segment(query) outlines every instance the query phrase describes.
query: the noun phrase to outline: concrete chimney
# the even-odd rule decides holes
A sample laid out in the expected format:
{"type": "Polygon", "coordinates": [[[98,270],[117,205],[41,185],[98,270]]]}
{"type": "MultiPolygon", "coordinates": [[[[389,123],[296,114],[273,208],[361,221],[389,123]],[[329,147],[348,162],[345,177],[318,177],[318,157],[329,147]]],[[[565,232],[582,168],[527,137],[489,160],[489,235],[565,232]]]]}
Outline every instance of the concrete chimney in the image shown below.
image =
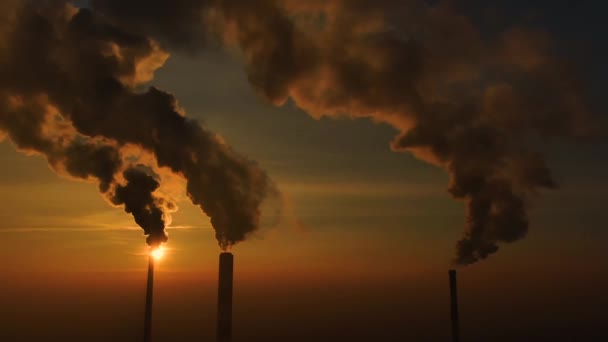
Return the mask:
{"type": "Polygon", "coordinates": [[[148,271],[147,280],[146,299],[145,308],[144,331],[144,342],[151,342],[152,307],[153,291],[154,265],[154,257],[150,254],[148,258],[148,271]]]}
{"type": "Polygon", "coordinates": [[[457,292],[456,270],[449,270],[450,291],[451,303],[451,314],[452,342],[460,342],[459,325],[458,305],[457,292]]]}
{"type": "Polygon", "coordinates": [[[218,302],[217,327],[217,342],[230,342],[232,338],[232,302],[233,280],[233,262],[234,258],[232,254],[228,252],[220,253],[219,262],[218,302]]]}

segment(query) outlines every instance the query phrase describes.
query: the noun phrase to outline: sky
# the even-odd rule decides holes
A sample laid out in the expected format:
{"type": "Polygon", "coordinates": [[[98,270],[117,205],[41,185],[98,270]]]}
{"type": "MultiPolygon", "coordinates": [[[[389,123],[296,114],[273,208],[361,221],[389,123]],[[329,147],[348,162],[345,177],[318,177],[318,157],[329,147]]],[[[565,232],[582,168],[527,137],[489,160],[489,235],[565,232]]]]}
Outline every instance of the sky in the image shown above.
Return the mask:
{"type": "MultiPolygon", "coordinates": [[[[447,269],[458,268],[462,334],[465,341],[602,341],[608,338],[604,320],[608,297],[607,212],[608,194],[605,134],[574,142],[552,140],[537,142],[560,188],[535,191],[529,214],[530,228],[526,237],[512,243],[499,243],[499,252],[466,267],[453,264],[456,242],[461,239],[466,218],[465,203],[448,195],[449,175],[440,168],[420,160],[408,152],[394,152],[389,144],[401,130],[390,123],[363,117],[313,117],[292,99],[280,106],[273,105],[250,85],[242,54],[231,49],[212,48],[193,53],[176,49],[143,90],[151,85],[172,93],[183,110],[264,169],[282,194],[282,217],[276,219],[276,202],[264,203],[260,229],[230,248],[235,256],[234,310],[234,341],[447,341],[449,337],[449,300],[447,269]]],[[[76,181],[53,171],[42,156],[17,151],[13,142],[6,138],[0,145],[0,237],[4,242],[0,251],[2,279],[0,289],[0,341],[62,340],[130,341],[142,338],[147,244],[142,230],[122,208],[110,206],[94,182],[76,181]]],[[[179,206],[167,228],[166,256],[157,266],[153,335],[156,341],[211,340],[215,335],[215,324],[218,245],[210,219],[188,200],[183,182],[167,190],[179,206]]],[[[508,26],[519,25],[541,29],[552,37],[560,57],[577,64],[582,90],[598,117],[606,119],[603,86],[608,80],[606,29],[602,16],[607,6],[600,1],[561,1],[550,2],[496,1],[492,7],[481,1],[467,1],[456,5],[488,38],[508,26]]]]}

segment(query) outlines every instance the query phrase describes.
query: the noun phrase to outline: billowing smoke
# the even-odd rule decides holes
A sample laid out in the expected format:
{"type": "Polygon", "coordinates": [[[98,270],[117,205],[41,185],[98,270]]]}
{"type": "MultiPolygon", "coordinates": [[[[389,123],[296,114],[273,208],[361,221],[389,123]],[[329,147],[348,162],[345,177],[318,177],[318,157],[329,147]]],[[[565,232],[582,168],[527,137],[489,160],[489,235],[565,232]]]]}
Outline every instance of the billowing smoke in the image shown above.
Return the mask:
{"type": "Polygon", "coordinates": [[[258,12],[253,4],[226,13],[225,18],[235,28],[231,36],[243,49],[248,60],[250,79],[260,92],[275,103],[282,103],[289,97],[299,106],[313,115],[369,117],[377,121],[390,123],[402,132],[392,143],[393,150],[410,152],[422,159],[443,167],[451,175],[450,194],[466,202],[467,214],[465,235],[457,244],[456,263],[473,263],[497,251],[499,243],[515,241],[525,236],[528,230],[527,201],[539,190],[557,186],[542,157],[533,151],[533,139],[558,136],[574,136],[583,133],[586,113],[579,86],[565,63],[554,58],[550,40],[544,33],[513,27],[490,39],[484,38],[469,20],[447,5],[430,6],[421,1],[320,1],[317,6],[292,0],[283,11],[306,18],[303,23],[275,19],[281,9],[258,12]],[[283,29],[272,27],[282,22],[283,29]],[[254,20],[251,13],[260,13],[254,20]]]}
{"type": "Polygon", "coordinates": [[[156,37],[167,45],[189,51],[197,51],[208,37],[200,33],[201,28],[214,33],[226,44],[238,46],[242,51],[250,81],[259,93],[275,104],[281,105],[289,99],[314,117],[329,116],[366,117],[393,125],[401,132],[391,145],[395,151],[409,151],[419,158],[444,168],[451,175],[449,194],[466,202],[467,216],[464,237],[457,244],[456,263],[471,264],[496,252],[500,243],[515,241],[525,236],[529,225],[527,211],[528,202],[539,190],[555,188],[556,184],[542,156],[534,150],[534,143],[540,139],[578,136],[586,133],[588,112],[578,82],[568,64],[556,58],[550,37],[546,33],[522,27],[512,27],[495,34],[483,34],[468,17],[459,13],[453,1],[430,2],[414,0],[198,0],[162,0],[146,1],[94,0],[93,5],[119,26],[156,37]],[[190,33],[173,39],[182,29],[190,33]]]}
{"type": "Polygon", "coordinates": [[[111,200],[115,205],[124,205],[125,211],[132,214],[137,224],[141,226],[144,230],[144,234],[148,236],[147,243],[152,246],[156,246],[167,241],[168,238],[164,230],[166,218],[162,208],[168,205],[170,209],[175,205],[171,203],[165,203],[163,199],[154,196],[154,191],[158,189],[160,184],[153,176],[148,174],[144,169],[130,168],[123,172],[123,175],[128,184],[122,185],[118,185],[114,191],[111,200]]]}
{"type": "Polygon", "coordinates": [[[153,186],[145,185],[148,175],[137,173],[138,169],[130,168],[124,171],[124,185],[117,180],[116,175],[125,165],[123,152],[116,145],[101,139],[93,139],[80,135],[62,119],[58,112],[42,97],[27,99],[14,96],[4,96],[0,114],[0,128],[21,151],[45,156],[51,167],[57,172],[77,179],[94,180],[98,183],[100,192],[113,203],[117,205],[124,204],[127,212],[132,213],[138,224],[142,227],[150,245],[156,245],[166,241],[164,218],[171,211],[160,212],[157,203],[164,203],[163,197],[147,200],[158,186],[152,177],[153,186]],[[159,219],[153,216],[158,213],[159,219]]]}
{"type": "MultiPolygon", "coordinates": [[[[497,251],[500,242],[512,242],[524,237],[528,229],[527,203],[539,190],[557,187],[542,156],[533,149],[538,138],[570,137],[586,134],[588,113],[577,80],[567,64],[555,57],[550,37],[541,31],[515,27],[487,36],[478,31],[470,20],[448,2],[431,5],[423,1],[320,0],[303,2],[295,0],[159,0],[143,1],[92,0],[93,10],[77,10],[61,1],[26,2],[22,9],[7,17],[0,33],[5,36],[0,63],[0,89],[3,99],[2,127],[19,147],[44,153],[52,164],[77,177],[99,179],[101,192],[118,189],[115,178],[125,167],[111,165],[123,145],[132,144],[153,153],[157,164],[185,177],[188,195],[210,218],[223,249],[243,239],[259,225],[260,203],[273,189],[266,175],[252,162],[236,154],[215,135],[182,115],[173,96],[156,88],[138,90],[168,58],[165,48],[195,52],[214,39],[241,48],[251,83],[260,94],[279,106],[289,99],[315,117],[328,116],[366,117],[393,125],[400,133],[391,146],[398,151],[407,151],[446,170],[451,175],[450,195],[467,203],[467,219],[464,237],[457,245],[456,262],[468,265],[497,251]],[[82,163],[90,157],[74,159],[70,151],[99,155],[99,162],[82,163]],[[47,119],[50,107],[65,123],[47,119]],[[42,134],[27,134],[29,128],[42,134]],[[28,114],[13,114],[17,110],[28,114]]],[[[147,189],[148,195],[133,196],[149,203],[159,203],[147,189]]],[[[122,201],[133,214],[146,204],[129,205],[122,201]]]]}
{"type": "MultiPolygon", "coordinates": [[[[163,168],[182,176],[187,181],[187,194],[210,218],[221,248],[226,248],[242,240],[259,226],[261,202],[274,191],[267,176],[256,164],[233,151],[223,140],[194,121],[186,118],[172,95],[152,87],[142,90],[144,84],[153,78],[154,71],[163,65],[169,55],[155,40],[112,24],[88,9],[77,9],[65,1],[19,1],[3,14],[9,24],[0,28],[2,47],[0,51],[0,97],[2,101],[0,127],[19,148],[45,155],[54,169],[77,178],[98,180],[101,191],[115,204],[124,206],[148,236],[148,243],[155,245],[166,241],[164,226],[168,213],[175,209],[171,201],[157,191],[159,184],[153,170],[163,168]],[[134,146],[153,155],[154,162],[142,168],[125,150],[134,146]]],[[[175,35],[169,34],[163,39],[174,39],[182,33],[176,28],[175,35]]]]}

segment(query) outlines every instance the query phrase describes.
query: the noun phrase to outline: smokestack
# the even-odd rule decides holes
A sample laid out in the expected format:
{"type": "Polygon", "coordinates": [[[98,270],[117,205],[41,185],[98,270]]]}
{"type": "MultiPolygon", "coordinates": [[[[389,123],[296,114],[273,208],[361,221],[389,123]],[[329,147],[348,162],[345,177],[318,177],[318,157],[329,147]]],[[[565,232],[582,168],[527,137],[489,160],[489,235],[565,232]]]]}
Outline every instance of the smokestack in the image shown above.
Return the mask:
{"type": "Polygon", "coordinates": [[[152,307],[153,291],[154,265],[154,258],[150,252],[148,263],[148,273],[147,280],[146,299],[145,309],[144,332],[144,342],[151,342],[152,307]]]}
{"type": "Polygon", "coordinates": [[[452,342],[459,342],[460,338],[459,337],[459,328],[458,305],[457,293],[456,274],[456,270],[449,270],[450,289],[451,305],[451,316],[452,338],[452,342]]]}
{"type": "Polygon", "coordinates": [[[218,302],[217,327],[217,342],[230,342],[232,335],[232,300],[233,278],[233,257],[232,253],[226,252],[220,253],[219,262],[218,302]]]}

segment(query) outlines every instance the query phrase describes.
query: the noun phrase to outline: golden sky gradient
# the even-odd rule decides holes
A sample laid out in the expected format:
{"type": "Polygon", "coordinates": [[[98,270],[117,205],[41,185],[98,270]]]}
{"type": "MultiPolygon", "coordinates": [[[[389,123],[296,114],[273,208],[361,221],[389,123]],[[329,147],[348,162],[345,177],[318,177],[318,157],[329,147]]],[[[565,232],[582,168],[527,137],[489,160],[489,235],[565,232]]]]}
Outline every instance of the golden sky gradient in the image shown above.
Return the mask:
{"type": "MultiPolygon", "coordinates": [[[[453,200],[446,191],[449,179],[443,171],[408,154],[391,151],[388,145],[398,131],[387,125],[363,119],[314,119],[290,102],[279,108],[270,104],[251,90],[239,56],[225,52],[207,51],[195,56],[173,54],[150,84],[173,92],[189,117],[196,118],[266,170],[285,198],[281,219],[276,219],[273,202],[266,206],[261,229],[231,249],[235,256],[235,341],[354,341],[358,338],[387,340],[396,335],[416,341],[440,341],[449,338],[447,273],[465,222],[464,202],[453,200]]],[[[63,178],[55,174],[41,156],[20,154],[9,140],[0,143],[0,295],[0,341],[27,341],[49,337],[56,340],[129,341],[139,337],[143,311],[147,249],[143,232],[123,209],[110,206],[100,195],[95,184],[63,178]]],[[[463,334],[476,337],[470,341],[489,341],[503,331],[502,341],[521,341],[521,336],[557,336],[552,327],[562,327],[562,334],[604,334],[605,308],[608,304],[608,260],[607,243],[608,164],[605,157],[606,142],[595,141],[573,147],[547,141],[540,144],[561,188],[541,193],[532,203],[529,236],[512,244],[500,244],[500,251],[483,262],[459,268],[463,334]]],[[[208,217],[188,200],[183,189],[172,189],[180,209],[173,214],[165,256],[157,267],[155,302],[155,335],[158,341],[208,340],[214,336],[218,246],[208,217]]]]}

